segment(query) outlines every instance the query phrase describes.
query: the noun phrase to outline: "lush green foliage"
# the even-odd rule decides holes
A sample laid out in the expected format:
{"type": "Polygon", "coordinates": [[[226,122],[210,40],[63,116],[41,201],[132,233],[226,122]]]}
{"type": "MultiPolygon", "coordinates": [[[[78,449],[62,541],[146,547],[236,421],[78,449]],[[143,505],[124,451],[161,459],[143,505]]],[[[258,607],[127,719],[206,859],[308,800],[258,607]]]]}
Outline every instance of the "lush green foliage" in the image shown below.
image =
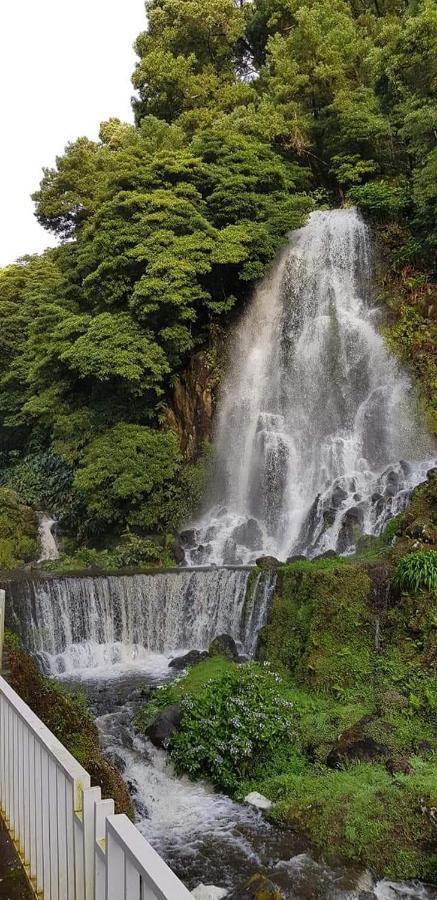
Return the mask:
{"type": "Polygon", "coordinates": [[[282,569],[277,592],[273,602],[273,610],[268,623],[261,633],[260,648],[261,657],[293,673],[297,680],[334,693],[337,697],[346,698],[351,691],[361,691],[363,697],[368,694],[373,654],[371,616],[366,603],[369,590],[369,579],[363,568],[334,560],[327,560],[320,563],[294,563],[282,569]]]}
{"type": "Polygon", "coordinates": [[[19,503],[17,496],[13,491],[5,488],[0,488],[0,569],[12,569],[35,558],[37,553],[37,519],[33,510],[19,503]]]}
{"type": "Polygon", "coordinates": [[[2,478],[24,497],[59,513],[65,529],[83,539],[134,526],[139,532],[171,529],[186,513],[192,475],[175,449],[166,413],[176,381],[194,348],[208,344],[218,322],[225,323],[242,308],[255,280],[261,276],[290,228],[300,225],[315,202],[357,201],[389,240],[390,279],[383,294],[392,314],[387,333],[393,348],[414,365],[428,408],[436,391],[432,349],[430,261],[435,243],[435,72],[437,17],[432,0],[406,5],[394,0],[207,0],[146,0],[148,30],[137,39],[135,127],[113,119],[102,124],[98,142],[82,137],[70,144],[53,169],[47,169],[35,197],[38,220],[64,242],[40,257],[27,257],[0,272],[0,425],[2,478]],[[137,470],[149,447],[150,455],[143,479],[137,470]],[[412,264],[417,287],[405,287],[412,264]]]}
{"type": "Polygon", "coordinates": [[[410,593],[390,589],[398,545],[431,513],[435,486],[435,473],[431,473],[426,484],[415,490],[410,508],[390,528],[384,540],[387,556],[374,559],[303,561],[279,567],[275,598],[261,636],[260,653],[268,668],[251,663],[240,665],[218,658],[209,658],[188,670],[186,675],[156,691],[137,717],[137,727],[143,732],[163,707],[177,703],[182,711],[180,724],[170,739],[169,752],[178,770],[196,777],[205,776],[240,799],[253,789],[272,799],[274,820],[306,835],[329,862],[359,862],[389,877],[435,879],[437,861],[432,852],[433,810],[437,797],[436,761],[437,693],[435,642],[435,590],[410,593]],[[390,541],[396,531],[397,541],[392,548],[390,541]]]}
{"type": "Polygon", "coordinates": [[[400,589],[409,592],[416,593],[419,591],[428,591],[437,593],[437,550],[428,550],[409,554],[401,558],[397,566],[395,574],[395,580],[400,589]]]}
{"type": "Polygon", "coordinates": [[[431,851],[433,826],[432,812],[437,796],[437,781],[435,775],[435,760],[426,761],[416,758],[411,760],[413,770],[407,775],[397,775],[394,780],[382,766],[361,763],[343,771],[324,769],[296,775],[292,772],[266,780],[258,787],[276,802],[274,816],[277,821],[305,832],[327,861],[335,862],[340,856],[346,861],[360,862],[365,865],[370,861],[375,870],[395,879],[420,877],[434,881],[437,873],[437,855],[431,851]]]}

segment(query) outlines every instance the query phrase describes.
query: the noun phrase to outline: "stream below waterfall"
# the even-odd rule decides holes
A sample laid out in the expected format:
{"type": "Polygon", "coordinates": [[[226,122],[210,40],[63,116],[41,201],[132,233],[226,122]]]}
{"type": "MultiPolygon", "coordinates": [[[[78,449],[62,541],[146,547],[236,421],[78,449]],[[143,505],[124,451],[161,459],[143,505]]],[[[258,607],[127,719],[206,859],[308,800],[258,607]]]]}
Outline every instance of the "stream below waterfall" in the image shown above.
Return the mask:
{"type": "Polygon", "coordinates": [[[378,900],[436,900],[437,890],[418,883],[395,883],[384,880],[373,882],[369,872],[353,867],[332,868],[313,858],[306,841],[297,834],[277,828],[266,821],[260,812],[249,806],[236,803],[207,784],[176,776],[165,752],[157,749],[146,739],[136,733],[132,722],[135,711],[146,700],[141,696],[145,686],[156,686],[174,676],[168,666],[168,658],[154,653],[142,662],[143,668],[120,667],[115,675],[111,668],[87,669],[62,676],[63,683],[83,689],[88,696],[95,716],[105,754],[120,770],[127,784],[134,802],[139,830],[192,891],[199,883],[216,885],[235,892],[255,872],[264,873],[278,886],[287,900],[358,900],[362,891],[373,891],[378,900]]]}
{"type": "Polygon", "coordinates": [[[359,898],[360,891],[372,889],[379,900],[436,899],[437,892],[422,885],[391,885],[387,880],[373,884],[368,873],[349,867],[331,868],[312,857],[306,841],[297,834],[274,827],[254,808],[234,802],[207,784],[176,776],[165,754],[133,730],[133,716],[138,706],[146,701],[150,688],[176,676],[168,664],[171,657],[192,648],[205,649],[216,635],[227,630],[248,654],[253,654],[258,630],[264,624],[276,577],[267,571],[254,577],[248,569],[182,570],[152,575],[42,578],[10,581],[7,586],[7,623],[39,661],[43,671],[75,689],[78,685],[89,697],[105,754],[119,768],[135,802],[138,828],[191,890],[200,883],[214,884],[236,893],[249,875],[262,871],[279,886],[286,900],[342,900],[359,898]]]}

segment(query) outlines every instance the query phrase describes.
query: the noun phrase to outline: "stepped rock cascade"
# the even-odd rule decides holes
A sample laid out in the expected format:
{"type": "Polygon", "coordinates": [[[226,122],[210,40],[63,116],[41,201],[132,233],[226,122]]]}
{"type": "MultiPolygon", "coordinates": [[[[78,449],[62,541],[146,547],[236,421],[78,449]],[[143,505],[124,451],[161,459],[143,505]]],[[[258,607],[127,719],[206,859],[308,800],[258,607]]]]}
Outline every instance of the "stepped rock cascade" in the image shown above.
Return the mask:
{"type": "Polygon", "coordinates": [[[119,576],[50,578],[34,580],[12,581],[7,585],[7,623],[22,639],[25,647],[38,655],[44,671],[55,674],[93,668],[135,664],[141,667],[151,653],[169,655],[194,648],[206,650],[215,636],[225,633],[230,634],[250,656],[255,650],[258,631],[265,622],[275,580],[270,573],[260,572],[254,580],[249,570],[218,569],[119,576]]]}
{"type": "Polygon", "coordinates": [[[412,488],[425,479],[433,450],[416,419],[410,381],[389,354],[377,329],[378,310],[371,303],[372,256],[368,229],[354,208],[312,213],[306,226],[294,233],[269,276],[260,285],[237,330],[219,407],[215,444],[215,460],[207,510],[188,532],[181,534],[187,564],[249,564],[265,553],[283,560],[293,553],[312,557],[331,549],[342,554],[352,553],[361,534],[380,534],[388,519],[405,507],[412,488]]]}

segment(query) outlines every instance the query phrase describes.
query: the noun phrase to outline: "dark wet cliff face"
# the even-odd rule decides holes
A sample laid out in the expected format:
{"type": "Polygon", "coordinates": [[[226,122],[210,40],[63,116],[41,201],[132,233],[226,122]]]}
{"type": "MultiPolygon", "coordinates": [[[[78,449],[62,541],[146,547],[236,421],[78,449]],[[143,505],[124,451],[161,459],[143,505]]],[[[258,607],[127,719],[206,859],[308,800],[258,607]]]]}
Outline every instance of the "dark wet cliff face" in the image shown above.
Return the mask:
{"type": "Polygon", "coordinates": [[[166,417],[169,424],[176,429],[179,437],[181,449],[185,459],[191,463],[198,458],[205,443],[212,440],[214,416],[218,389],[223,372],[223,365],[226,357],[227,335],[224,330],[216,328],[211,331],[207,345],[192,355],[186,369],[176,382],[171,399],[166,409],[166,417]]]}

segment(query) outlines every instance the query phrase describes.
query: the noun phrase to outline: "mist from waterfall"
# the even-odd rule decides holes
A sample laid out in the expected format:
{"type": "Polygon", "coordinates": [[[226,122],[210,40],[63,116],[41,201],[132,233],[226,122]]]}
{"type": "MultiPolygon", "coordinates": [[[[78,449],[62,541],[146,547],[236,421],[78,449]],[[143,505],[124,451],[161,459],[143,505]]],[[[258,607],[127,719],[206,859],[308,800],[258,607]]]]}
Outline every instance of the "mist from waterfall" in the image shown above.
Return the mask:
{"type": "Polygon", "coordinates": [[[405,506],[412,488],[426,477],[432,449],[417,420],[410,381],[386,348],[377,328],[379,312],[372,303],[372,253],[368,229],[354,208],[312,213],[307,225],[294,233],[269,276],[261,283],[236,332],[228,371],[221,393],[215,443],[215,463],[206,511],[184,537],[187,564],[248,564],[264,553],[284,559],[291,554],[316,555],[331,549],[343,554],[352,553],[360,534],[379,534],[388,520],[405,506]]]}

